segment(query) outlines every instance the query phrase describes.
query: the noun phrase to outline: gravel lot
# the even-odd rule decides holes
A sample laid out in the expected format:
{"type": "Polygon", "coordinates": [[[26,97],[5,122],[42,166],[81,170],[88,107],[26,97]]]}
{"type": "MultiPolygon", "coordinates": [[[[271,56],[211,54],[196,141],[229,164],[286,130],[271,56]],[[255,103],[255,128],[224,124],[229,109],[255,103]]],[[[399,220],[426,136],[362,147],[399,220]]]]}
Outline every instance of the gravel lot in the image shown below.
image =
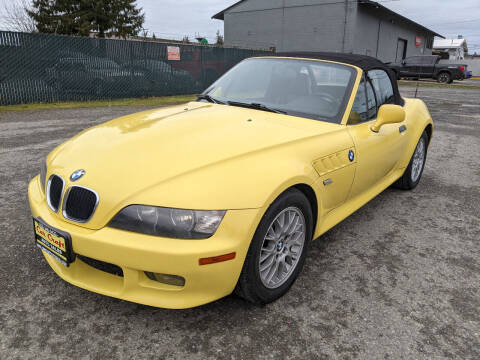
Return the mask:
{"type": "MultiPolygon", "coordinates": [[[[273,304],[263,307],[253,306],[234,296],[194,309],[175,311],[152,308],[102,296],[74,287],[57,277],[34,244],[31,220],[27,202],[27,182],[38,172],[42,160],[53,147],[85,128],[119,116],[145,109],[120,107],[0,113],[0,246],[0,358],[149,358],[182,359],[216,358],[227,359],[304,359],[308,358],[371,359],[480,359],[480,91],[442,88],[419,88],[419,96],[427,102],[437,125],[422,181],[412,193],[389,189],[323,236],[313,244],[303,273],[287,295],[273,304]]],[[[401,87],[404,96],[412,96],[415,88],[401,87]]]]}

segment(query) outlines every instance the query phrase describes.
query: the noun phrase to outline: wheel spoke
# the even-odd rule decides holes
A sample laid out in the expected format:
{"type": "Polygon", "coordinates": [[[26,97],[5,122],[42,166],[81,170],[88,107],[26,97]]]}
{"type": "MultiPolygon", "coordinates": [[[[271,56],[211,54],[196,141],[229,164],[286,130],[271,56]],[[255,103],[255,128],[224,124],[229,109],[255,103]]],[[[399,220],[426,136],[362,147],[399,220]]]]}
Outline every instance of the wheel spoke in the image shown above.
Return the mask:
{"type": "Polygon", "coordinates": [[[274,251],[269,249],[262,249],[262,251],[260,257],[260,263],[262,263],[269,257],[274,255],[274,251]]]}
{"type": "Polygon", "coordinates": [[[270,269],[266,277],[267,284],[268,283],[270,283],[273,278],[276,274],[278,269],[279,263],[275,258],[274,262],[270,268],[270,269]]]}
{"type": "Polygon", "coordinates": [[[275,257],[273,254],[270,259],[265,261],[264,263],[260,265],[260,272],[263,272],[268,269],[272,267],[272,266],[275,262],[275,257]]]}
{"type": "Polygon", "coordinates": [[[287,244],[290,245],[298,245],[303,244],[303,239],[301,239],[303,235],[303,232],[297,232],[288,239],[287,244]]]}
{"type": "Polygon", "coordinates": [[[291,235],[294,233],[297,226],[300,220],[298,215],[295,214],[294,213],[291,221],[289,225],[288,224],[287,234],[291,235]]]}

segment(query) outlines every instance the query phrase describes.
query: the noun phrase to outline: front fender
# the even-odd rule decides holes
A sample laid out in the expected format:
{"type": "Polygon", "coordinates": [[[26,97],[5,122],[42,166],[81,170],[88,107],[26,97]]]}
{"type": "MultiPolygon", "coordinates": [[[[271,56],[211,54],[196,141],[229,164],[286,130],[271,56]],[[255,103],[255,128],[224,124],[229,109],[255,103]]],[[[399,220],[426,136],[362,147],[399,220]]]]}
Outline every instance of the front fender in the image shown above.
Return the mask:
{"type": "Polygon", "coordinates": [[[408,143],[403,156],[399,164],[399,168],[405,168],[407,167],[414,152],[418,142],[422,134],[430,124],[433,135],[433,121],[427,107],[423,101],[419,99],[413,99],[405,98],[405,103],[404,110],[405,108],[407,122],[406,123],[409,138],[408,143]]]}

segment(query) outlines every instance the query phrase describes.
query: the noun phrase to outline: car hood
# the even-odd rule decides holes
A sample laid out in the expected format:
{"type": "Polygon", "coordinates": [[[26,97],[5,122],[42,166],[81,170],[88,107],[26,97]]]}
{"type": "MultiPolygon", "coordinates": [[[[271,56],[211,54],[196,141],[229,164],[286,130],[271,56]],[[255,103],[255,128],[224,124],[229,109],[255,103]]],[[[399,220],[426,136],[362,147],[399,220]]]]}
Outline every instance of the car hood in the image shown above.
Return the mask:
{"type": "MultiPolygon", "coordinates": [[[[244,108],[197,102],[185,105],[147,111],[119,118],[86,130],[57,148],[48,157],[49,174],[55,173],[61,175],[70,186],[69,176],[78,169],[83,169],[87,173],[74,184],[89,187],[100,195],[99,210],[109,213],[109,209],[118,209],[119,204],[125,205],[138,194],[162,183],[178,179],[190,173],[204,170],[209,167],[234,159],[248,157],[255,153],[338,129],[339,125],[244,108]]],[[[160,204],[164,206],[171,206],[176,204],[160,204]]]]}

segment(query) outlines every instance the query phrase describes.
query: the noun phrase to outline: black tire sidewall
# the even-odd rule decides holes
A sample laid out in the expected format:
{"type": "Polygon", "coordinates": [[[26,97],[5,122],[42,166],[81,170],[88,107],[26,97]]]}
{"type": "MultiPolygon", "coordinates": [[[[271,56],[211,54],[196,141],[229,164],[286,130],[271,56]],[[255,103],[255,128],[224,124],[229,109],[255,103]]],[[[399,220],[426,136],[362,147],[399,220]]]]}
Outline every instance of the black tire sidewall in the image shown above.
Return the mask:
{"type": "Polygon", "coordinates": [[[259,302],[264,303],[268,303],[277,299],[287,292],[297,278],[303,267],[307,254],[309,245],[312,239],[313,234],[313,218],[310,203],[303,193],[295,189],[290,189],[283,193],[268,209],[264,215],[256,231],[251,243],[245,266],[245,270],[248,281],[248,286],[259,302]],[[260,278],[259,265],[260,250],[263,244],[263,240],[270,225],[277,215],[283,210],[291,206],[299,208],[305,218],[306,226],[305,243],[298,263],[295,269],[290,276],[287,281],[277,288],[271,289],[264,286],[260,278]]]}

